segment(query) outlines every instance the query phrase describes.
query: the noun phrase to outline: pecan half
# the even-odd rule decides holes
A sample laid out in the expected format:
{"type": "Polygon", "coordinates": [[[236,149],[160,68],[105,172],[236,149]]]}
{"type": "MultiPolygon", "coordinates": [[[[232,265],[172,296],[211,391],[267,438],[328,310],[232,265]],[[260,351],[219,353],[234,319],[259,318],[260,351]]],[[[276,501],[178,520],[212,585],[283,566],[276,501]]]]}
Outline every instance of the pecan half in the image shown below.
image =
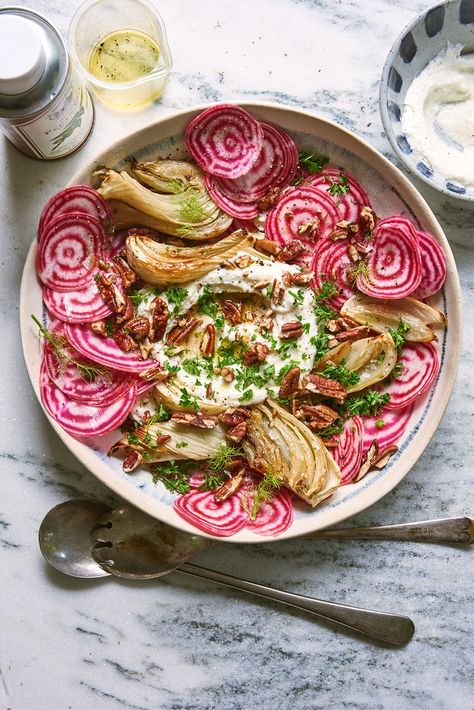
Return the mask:
{"type": "Polygon", "coordinates": [[[233,371],[229,368],[227,367],[223,367],[220,373],[222,378],[227,382],[231,382],[235,379],[235,375],[233,371]]]}
{"type": "Polygon", "coordinates": [[[250,410],[244,407],[239,407],[235,408],[228,408],[223,412],[218,415],[218,420],[228,426],[235,426],[247,420],[251,415],[250,410]]]}
{"type": "Polygon", "coordinates": [[[248,428],[248,423],[245,421],[239,423],[235,426],[227,431],[225,436],[229,439],[236,443],[240,443],[244,439],[247,434],[248,428]]]}
{"type": "Polygon", "coordinates": [[[354,480],[356,482],[362,479],[368,472],[372,466],[373,461],[377,455],[379,450],[378,442],[374,439],[362,460],[360,468],[358,473],[354,480]]]}
{"type": "Polygon", "coordinates": [[[301,372],[300,368],[294,367],[287,372],[282,379],[280,386],[279,393],[279,398],[289,398],[294,396],[297,392],[299,388],[299,384],[301,372]]]}
{"type": "Polygon", "coordinates": [[[291,261],[299,257],[306,252],[304,245],[298,240],[293,240],[284,246],[280,251],[277,256],[277,260],[281,262],[286,262],[291,261]]]}
{"type": "Polygon", "coordinates": [[[258,201],[257,205],[260,212],[264,212],[269,210],[276,202],[281,193],[281,187],[271,187],[263,197],[258,201]]]}
{"type": "Polygon", "coordinates": [[[150,327],[150,323],[146,317],[136,317],[126,322],[126,329],[137,341],[142,340],[149,335],[150,327]]]}
{"type": "Polygon", "coordinates": [[[113,258],[113,262],[118,273],[122,281],[124,288],[127,289],[137,280],[137,276],[124,259],[119,255],[118,255],[113,258]]]}
{"type": "Polygon", "coordinates": [[[122,467],[124,472],[129,473],[133,472],[144,460],[142,454],[136,450],[132,450],[127,456],[123,462],[122,467]]]}
{"type": "Polygon", "coordinates": [[[373,209],[367,206],[363,206],[360,213],[359,222],[363,231],[371,233],[375,227],[379,219],[373,209]]]}
{"type": "Polygon", "coordinates": [[[351,262],[356,263],[361,260],[361,256],[358,251],[354,244],[350,244],[347,248],[347,253],[349,258],[351,262]]]}
{"type": "Polygon", "coordinates": [[[167,326],[169,314],[168,305],[163,299],[157,297],[153,299],[151,306],[152,312],[152,319],[149,337],[152,342],[159,342],[163,337],[167,326]]]}
{"type": "Polygon", "coordinates": [[[244,355],[244,364],[249,365],[255,362],[261,363],[265,361],[266,357],[270,351],[269,347],[265,344],[260,342],[256,342],[248,348],[244,355]]]}
{"type": "Polygon", "coordinates": [[[303,223],[298,226],[297,231],[299,235],[305,235],[305,237],[311,241],[316,241],[318,235],[318,231],[320,224],[320,219],[316,217],[313,219],[303,223]]]}
{"type": "Polygon", "coordinates": [[[305,271],[300,272],[293,275],[293,285],[307,285],[312,279],[315,274],[311,271],[305,271]]]}
{"type": "Polygon", "coordinates": [[[282,340],[288,340],[300,337],[303,333],[302,324],[298,321],[293,321],[282,324],[281,331],[279,338],[282,340]]]}
{"type": "Polygon", "coordinates": [[[365,325],[361,325],[353,328],[341,331],[335,334],[335,339],[339,342],[355,341],[361,339],[369,337],[375,333],[370,326],[365,325]]]}
{"type": "Polygon", "coordinates": [[[303,378],[303,382],[302,384],[305,391],[315,393],[325,397],[330,397],[342,402],[345,398],[347,393],[343,386],[337,381],[314,374],[310,373],[303,378]]]}
{"type": "Polygon", "coordinates": [[[200,347],[201,351],[205,357],[209,357],[214,354],[216,339],[216,330],[214,325],[210,323],[205,328],[203,337],[201,341],[200,347]]]}
{"type": "Polygon", "coordinates": [[[177,325],[170,330],[167,340],[167,345],[177,345],[187,340],[194,331],[202,322],[200,318],[187,317],[179,320],[177,325]]]}
{"type": "Polygon", "coordinates": [[[90,323],[90,327],[93,332],[97,335],[101,336],[102,337],[107,337],[108,335],[106,327],[106,323],[105,320],[99,320],[90,323]]]}
{"type": "Polygon", "coordinates": [[[222,301],[221,306],[223,314],[226,320],[232,324],[232,325],[236,325],[242,322],[242,315],[243,307],[242,303],[233,301],[228,299],[222,301]]]}
{"type": "Polygon", "coordinates": [[[285,293],[285,288],[279,284],[277,279],[274,279],[272,286],[272,291],[271,295],[272,301],[276,306],[282,303],[285,293]]]}
{"type": "Polygon", "coordinates": [[[122,313],[117,313],[115,317],[117,323],[120,324],[133,318],[135,314],[133,304],[129,296],[125,296],[125,307],[122,313]]]}
{"type": "Polygon", "coordinates": [[[171,435],[165,434],[157,434],[155,442],[158,447],[162,446],[166,443],[171,439],[171,435]]]}
{"type": "Polygon", "coordinates": [[[144,380],[150,382],[165,382],[169,380],[169,373],[163,369],[161,365],[157,365],[146,370],[140,372],[139,377],[144,380]]]}
{"type": "Polygon", "coordinates": [[[328,406],[321,404],[316,405],[304,405],[298,410],[297,417],[301,419],[305,419],[308,427],[314,430],[319,430],[331,425],[339,418],[340,414],[328,406]]]}
{"type": "Polygon", "coordinates": [[[244,269],[251,265],[251,264],[255,263],[251,256],[247,254],[244,254],[234,259],[234,264],[238,266],[239,268],[244,269]]]}
{"type": "Polygon", "coordinates": [[[215,490],[214,495],[214,500],[217,502],[221,502],[226,500],[232,496],[242,485],[243,479],[245,472],[245,468],[242,468],[234,475],[225,481],[219,488],[215,490]]]}
{"type": "Polygon", "coordinates": [[[377,467],[375,468],[381,469],[385,466],[392,455],[398,451],[398,445],[392,445],[387,447],[380,451],[372,458],[371,465],[377,467]]]}
{"type": "Polygon", "coordinates": [[[116,330],[113,337],[118,347],[125,352],[129,352],[138,348],[137,344],[129,334],[127,334],[120,330],[116,330]]]}
{"type": "Polygon", "coordinates": [[[183,412],[174,412],[171,417],[171,420],[183,424],[203,429],[212,429],[217,425],[218,421],[216,417],[199,413],[183,412]]]}
{"type": "Polygon", "coordinates": [[[257,239],[254,246],[258,249],[273,256],[277,256],[280,252],[280,248],[278,244],[272,240],[264,239],[257,239]]]}
{"type": "Polygon", "coordinates": [[[102,298],[112,311],[115,313],[121,314],[125,311],[126,303],[125,297],[119,287],[119,277],[113,273],[107,273],[102,272],[97,275],[96,284],[102,298]]]}

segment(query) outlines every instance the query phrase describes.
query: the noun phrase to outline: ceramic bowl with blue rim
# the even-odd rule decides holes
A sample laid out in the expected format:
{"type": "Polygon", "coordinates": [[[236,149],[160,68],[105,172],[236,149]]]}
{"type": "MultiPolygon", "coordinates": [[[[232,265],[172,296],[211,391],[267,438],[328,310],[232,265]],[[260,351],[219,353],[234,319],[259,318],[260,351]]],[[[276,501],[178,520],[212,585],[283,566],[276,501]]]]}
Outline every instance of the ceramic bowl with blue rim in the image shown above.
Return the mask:
{"type": "Polygon", "coordinates": [[[407,92],[412,82],[439,53],[447,48],[448,43],[463,45],[465,51],[474,52],[474,0],[449,0],[431,8],[417,18],[406,27],[396,41],[387,58],[382,75],[380,89],[380,107],[383,124],[387,135],[396,154],[411,173],[442,193],[461,200],[474,203],[474,188],[464,185],[458,181],[449,180],[433,169],[424,156],[411,145],[404,132],[402,124],[402,115],[407,92]]]}

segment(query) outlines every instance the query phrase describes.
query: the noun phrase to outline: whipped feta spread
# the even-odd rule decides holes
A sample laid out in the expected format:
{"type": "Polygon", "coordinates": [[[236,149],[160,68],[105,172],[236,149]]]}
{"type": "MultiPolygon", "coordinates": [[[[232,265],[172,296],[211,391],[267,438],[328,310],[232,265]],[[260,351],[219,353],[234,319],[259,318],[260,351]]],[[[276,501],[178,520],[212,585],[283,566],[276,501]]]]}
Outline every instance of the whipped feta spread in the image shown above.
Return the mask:
{"type": "MultiPolygon", "coordinates": [[[[314,295],[308,286],[283,286],[283,273],[297,274],[302,270],[295,265],[261,260],[252,262],[247,268],[229,268],[224,265],[211,271],[203,277],[180,288],[181,301],[176,308],[173,289],[153,292],[140,303],[138,315],[150,317],[152,301],[156,295],[168,303],[170,316],[163,339],[154,345],[151,355],[171,373],[171,385],[176,392],[184,393],[185,398],[196,398],[200,404],[215,404],[223,406],[244,406],[260,403],[268,397],[278,397],[279,383],[287,370],[297,365],[303,373],[312,371],[316,349],[314,343],[319,330],[314,311],[314,295]],[[167,335],[180,319],[189,312],[202,320],[200,326],[182,346],[170,347],[166,345],[167,335]],[[224,319],[219,303],[219,296],[244,303],[242,322],[234,325],[224,319]],[[245,366],[239,345],[243,344],[244,349],[257,342],[264,343],[269,349],[264,362],[245,366]],[[205,328],[210,322],[216,329],[216,345],[213,357],[205,358],[199,348],[205,328]],[[288,341],[280,339],[282,324],[299,321],[303,331],[299,337],[288,341]],[[274,280],[285,289],[280,303],[275,303],[271,296],[274,280]],[[262,318],[272,316],[269,330],[261,329],[262,318]],[[232,372],[234,379],[230,382],[223,378],[222,367],[232,372]],[[262,288],[262,282],[269,284],[262,288]]],[[[238,254],[232,261],[238,260],[246,254],[238,254]]]]}
{"type": "Polygon", "coordinates": [[[402,124],[409,143],[420,153],[431,168],[448,180],[458,182],[467,187],[474,187],[474,54],[461,55],[462,45],[450,45],[438,54],[412,83],[406,95],[402,119],[402,124]]]}

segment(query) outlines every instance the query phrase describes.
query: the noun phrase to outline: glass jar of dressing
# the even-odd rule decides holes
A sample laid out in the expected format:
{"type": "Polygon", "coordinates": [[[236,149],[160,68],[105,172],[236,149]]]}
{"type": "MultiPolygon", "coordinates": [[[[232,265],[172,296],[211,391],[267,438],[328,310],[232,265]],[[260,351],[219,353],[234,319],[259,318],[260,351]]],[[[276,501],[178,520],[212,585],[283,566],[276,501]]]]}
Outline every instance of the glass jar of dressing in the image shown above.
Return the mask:
{"type": "Polygon", "coordinates": [[[33,11],[18,7],[5,7],[0,9],[0,127],[12,142],[25,154],[42,159],[54,159],[66,156],[81,146],[91,131],[94,116],[91,99],[80,77],[70,62],[65,44],[58,32],[45,18],[33,11]]]}
{"type": "Polygon", "coordinates": [[[158,98],[164,89],[172,64],[165,28],[162,18],[152,5],[145,0],[89,0],[75,12],[69,30],[69,48],[72,59],[98,98],[113,108],[126,109],[137,109],[158,98]]]}

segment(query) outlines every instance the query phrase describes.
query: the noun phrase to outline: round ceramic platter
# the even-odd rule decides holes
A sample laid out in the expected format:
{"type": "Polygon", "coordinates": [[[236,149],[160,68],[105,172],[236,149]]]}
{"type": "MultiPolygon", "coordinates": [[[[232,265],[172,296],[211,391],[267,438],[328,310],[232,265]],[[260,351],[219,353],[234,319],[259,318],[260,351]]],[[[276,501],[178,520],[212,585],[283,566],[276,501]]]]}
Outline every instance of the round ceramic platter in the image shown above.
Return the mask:
{"type": "MultiPolygon", "coordinates": [[[[444,311],[448,320],[448,329],[439,333],[440,372],[429,394],[417,403],[397,452],[384,469],[370,473],[358,483],[340,487],[334,495],[314,510],[298,503],[295,507],[293,525],[277,537],[264,537],[244,529],[232,537],[219,539],[226,542],[259,543],[298,536],[338,523],[375,503],[395,487],[413,466],[433,436],[445,409],[455,381],[461,346],[462,311],[459,279],[451,250],[439,224],[425,201],[409,181],[384,157],[355,135],[333,123],[304,112],[272,104],[241,104],[259,119],[276,124],[291,134],[300,149],[314,149],[330,156],[332,162],[352,173],[368,193],[374,208],[381,217],[396,213],[410,217],[419,228],[431,232],[441,243],[447,255],[447,278],[443,291],[430,303],[444,311]]],[[[123,498],[152,516],[186,531],[199,532],[177,515],[172,506],[174,496],[160,484],[153,484],[151,475],[143,470],[129,474],[123,473],[120,459],[106,456],[109,447],[120,436],[118,432],[93,440],[78,441],[64,432],[57,423],[50,419],[52,426],[74,455],[99,479],[123,498]]],[[[126,169],[129,159],[176,158],[187,157],[183,141],[183,130],[190,119],[205,106],[198,106],[159,121],[118,142],[98,155],[73,177],[70,184],[89,183],[92,171],[101,164],[116,169],[126,169]]],[[[36,239],[30,249],[23,272],[20,307],[21,334],[25,361],[36,394],[39,400],[39,373],[41,357],[41,346],[30,314],[43,314],[41,291],[35,272],[36,239]]]]}

